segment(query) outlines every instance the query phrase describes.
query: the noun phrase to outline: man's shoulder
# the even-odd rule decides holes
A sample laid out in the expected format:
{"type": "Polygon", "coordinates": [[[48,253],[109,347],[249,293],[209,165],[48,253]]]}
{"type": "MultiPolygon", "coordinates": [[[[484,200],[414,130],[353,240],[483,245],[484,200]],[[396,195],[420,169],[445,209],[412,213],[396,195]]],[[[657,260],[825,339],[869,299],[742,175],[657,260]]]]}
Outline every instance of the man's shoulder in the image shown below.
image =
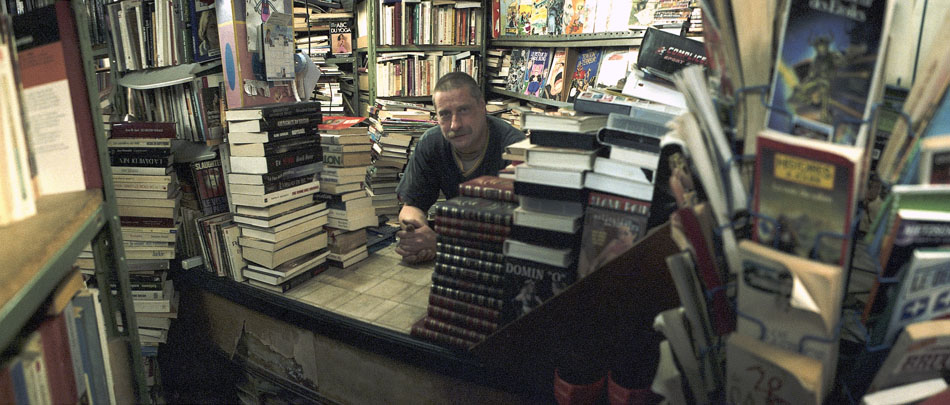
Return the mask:
{"type": "Polygon", "coordinates": [[[526,139],[526,137],[524,133],[510,124],[506,121],[497,117],[489,115],[488,118],[491,128],[491,133],[497,136],[504,146],[526,139]]]}

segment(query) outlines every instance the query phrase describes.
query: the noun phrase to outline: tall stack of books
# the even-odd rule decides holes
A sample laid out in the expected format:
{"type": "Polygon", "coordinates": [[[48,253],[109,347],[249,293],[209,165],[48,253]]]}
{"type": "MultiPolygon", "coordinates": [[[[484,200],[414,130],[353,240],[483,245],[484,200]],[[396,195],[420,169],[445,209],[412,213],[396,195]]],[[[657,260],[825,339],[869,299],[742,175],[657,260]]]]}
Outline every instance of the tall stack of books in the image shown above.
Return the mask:
{"type": "Polygon", "coordinates": [[[630,248],[636,240],[645,235],[653,196],[655,176],[660,158],[660,138],[665,131],[664,125],[667,114],[651,110],[642,110],[654,113],[648,117],[640,115],[633,118],[614,113],[610,114],[605,128],[599,131],[600,139],[609,149],[609,157],[600,156],[595,159],[593,171],[587,174],[583,184],[590,192],[584,220],[584,233],[578,270],[580,278],[586,276],[630,248]]]}
{"type": "Polygon", "coordinates": [[[365,121],[365,117],[326,116],[319,127],[321,132],[321,142],[324,149],[325,165],[320,175],[321,193],[318,198],[326,201],[329,209],[327,229],[330,253],[327,261],[335,267],[346,268],[368,257],[366,227],[378,226],[378,219],[373,204],[373,200],[363,187],[367,171],[371,167],[369,160],[372,143],[367,135],[368,127],[359,125],[365,121]],[[348,159],[354,155],[360,159],[348,159]]]}
{"type": "Polygon", "coordinates": [[[517,205],[514,201],[513,181],[491,176],[483,176],[460,184],[460,196],[433,205],[436,214],[434,228],[437,234],[437,251],[427,314],[412,327],[411,335],[452,347],[469,348],[482,340],[497,329],[504,318],[502,312],[512,290],[506,284],[506,260],[502,252],[505,241],[511,230],[513,212],[517,205]]]}
{"type": "Polygon", "coordinates": [[[319,173],[323,166],[323,151],[317,126],[322,120],[319,102],[307,101],[234,109],[226,111],[226,119],[229,123],[230,169],[228,179],[232,202],[235,206],[232,218],[242,232],[238,240],[243,260],[248,264],[243,270],[243,275],[251,285],[282,293],[310,278],[323,269],[327,254],[327,235],[323,228],[327,221],[326,203],[314,200],[313,195],[320,191],[319,173]]]}
{"type": "Polygon", "coordinates": [[[492,48],[487,50],[486,66],[489,81],[488,85],[497,90],[504,90],[507,83],[511,61],[510,50],[506,48],[492,48]]]}
{"type": "Polygon", "coordinates": [[[372,149],[373,167],[367,176],[367,186],[371,193],[378,215],[397,216],[400,209],[395,190],[403,170],[415,145],[416,140],[429,128],[437,124],[431,118],[431,107],[419,104],[410,104],[377,99],[377,103],[372,110],[369,119],[371,124],[369,135],[373,142],[372,149]]]}
{"type": "Polygon", "coordinates": [[[528,130],[531,147],[526,149],[525,163],[515,168],[515,191],[520,205],[514,212],[511,238],[505,244],[506,267],[514,270],[507,275],[519,291],[507,302],[505,314],[508,320],[516,319],[562,291],[577,279],[577,260],[580,243],[580,231],[583,220],[586,193],[583,189],[585,175],[593,168],[593,163],[602,149],[593,132],[604,121],[596,116],[552,116],[532,113],[524,115],[524,128],[528,130]]]}

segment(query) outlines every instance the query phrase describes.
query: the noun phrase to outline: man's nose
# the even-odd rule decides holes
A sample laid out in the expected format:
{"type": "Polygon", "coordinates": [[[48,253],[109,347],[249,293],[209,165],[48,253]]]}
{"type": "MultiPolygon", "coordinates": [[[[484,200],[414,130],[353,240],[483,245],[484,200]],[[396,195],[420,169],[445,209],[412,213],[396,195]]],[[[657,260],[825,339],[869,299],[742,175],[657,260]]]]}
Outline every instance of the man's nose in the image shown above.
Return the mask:
{"type": "Polygon", "coordinates": [[[459,115],[454,113],[450,122],[450,127],[452,130],[456,130],[460,128],[462,125],[462,121],[459,115]]]}

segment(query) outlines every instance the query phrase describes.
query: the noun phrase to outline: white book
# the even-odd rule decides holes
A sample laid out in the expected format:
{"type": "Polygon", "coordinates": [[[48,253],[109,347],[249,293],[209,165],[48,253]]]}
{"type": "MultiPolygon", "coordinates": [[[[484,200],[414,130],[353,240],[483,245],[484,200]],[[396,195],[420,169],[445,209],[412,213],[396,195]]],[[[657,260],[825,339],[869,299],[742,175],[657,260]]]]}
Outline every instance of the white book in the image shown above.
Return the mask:
{"type": "Polygon", "coordinates": [[[307,195],[302,197],[293,199],[288,201],[265,207],[235,206],[234,214],[257,217],[272,217],[291,210],[311,204],[314,200],[312,195],[307,195]]]}
{"type": "Polygon", "coordinates": [[[562,215],[533,211],[529,211],[520,206],[513,211],[513,223],[516,225],[542,229],[566,233],[575,233],[580,228],[583,218],[583,214],[567,215],[562,215]]]}
{"type": "Polygon", "coordinates": [[[265,207],[284,202],[307,195],[315,194],[320,191],[320,184],[318,180],[313,182],[263,195],[251,195],[232,193],[232,202],[236,205],[241,205],[255,207],[265,207]]]}
{"type": "Polygon", "coordinates": [[[326,203],[319,203],[293,210],[274,217],[259,217],[245,216],[238,214],[233,217],[234,222],[264,228],[275,227],[288,222],[302,218],[326,209],[326,203]]]}
{"type": "Polygon", "coordinates": [[[924,380],[879,391],[864,396],[861,400],[861,405],[893,405],[912,404],[917,403],[938,394],[943,391],[947,390],[948,386],[947,382],[942,378],[934,378],[932,379],[924,380]]]}
{"type": "Polygon", "coordinates": [[[327,236],[326,232],[322,232],[316,235],[285,247],[275,251],[262,250],[248,247],[243,248],[243,258],[248,261],[264,267],[272,269],[284,263],[309,253],[323,249],[327,247],[327,236]]]}
{"type": "Polygon", "coordinates": [[[597,173],[623,178],[627,178],[643,182],[653,183],[652,175],[650,177],[642,170],[645,169],[655,171],[657,166],[651,167],[644,167],[631,164],[618,160],[600,157],[599,156],[595,162],[593,171],[597,173]]]}
{"type": "Polygon", "coordinates": [[[303,222],[297,223],[293,220],[294,225],[278,231],[274,231],[270,229],[265,229],[246,227],[242,227],[242,235],[252,238],[260,239],[269,242],[278,242],[288,238],[311,230],[314,228],[326,225],[327,221],[327,216],[323,215],[312,218],[308,218],[303,222]]]}
{"type": "Polygon", "coordinates": [[[628,164],[648,169],[655,170],[658,166],[660,157],[659,154],[635,149],[616,146],[611,146],[610,148],[609,159],[628,164]]]}
{"type": "Polygon", "coordinates": [[[633,179],[616,177],[595,172],[587,173],[584,183],[584,187],[590,189],[618,195],[644,201],[652,201],[654,188],[653,184],[649,182],[640,181],[633,179]]]}
{"type": "Polygon", "coordinates": [[[598,151],[594,150],[593,151],[574,149],[537,146],[527,150],[526,163],[535,167],[545,167],[566,170],[578,171],[583,170],[591,170],[598,151]]]}
{"type": "Polygon", "coordinates": [[[580,189],[584,187],[584,183],[585,171],[577,171],[557,170],[549,168],[540,168],[531,166],[526,164],[515,166],[515,177],[516,181],[547,185],[551,185],[574,189],[580,189]]]}
{"type": "Polygon", "coordinates": [[[323,228],[315,228],[308,231],[289,237],[278,242],[271,242],[247,236],[240,236],[238,240],[238,244],[243,247],[247,247],[269,251],[276,251],[299,241],[315,235],[323,231],[323,228]]]}
{"type": "Polygon", "coordinates": [[[536,245],[523,242],[512,239],[507,239],[504,244],[503,251],[505,255],[525,260],[533,261],[558,267],[565,268],[569,266],[574,260],[572,249],[568,248],[560,249],[536,245]]]}

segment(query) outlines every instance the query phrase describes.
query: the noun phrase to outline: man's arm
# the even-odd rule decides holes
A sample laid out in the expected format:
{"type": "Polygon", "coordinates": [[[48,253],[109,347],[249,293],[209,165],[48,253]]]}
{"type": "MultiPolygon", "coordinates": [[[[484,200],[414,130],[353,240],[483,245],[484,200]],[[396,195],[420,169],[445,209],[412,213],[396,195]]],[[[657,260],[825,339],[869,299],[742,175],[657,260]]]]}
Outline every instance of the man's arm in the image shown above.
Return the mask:
{"type": "Polygon", "coordinates": [[[426,217],[426,213],[417,207],[409,205],[404,205],[399,214],[399,219],[402,229],[396,233],[399,240],[399,242],[395,250],[399,254],[409,263],[415,263],[428,261],[434,259],[436,248],[436,233],[428,225],[426,217]]]}

